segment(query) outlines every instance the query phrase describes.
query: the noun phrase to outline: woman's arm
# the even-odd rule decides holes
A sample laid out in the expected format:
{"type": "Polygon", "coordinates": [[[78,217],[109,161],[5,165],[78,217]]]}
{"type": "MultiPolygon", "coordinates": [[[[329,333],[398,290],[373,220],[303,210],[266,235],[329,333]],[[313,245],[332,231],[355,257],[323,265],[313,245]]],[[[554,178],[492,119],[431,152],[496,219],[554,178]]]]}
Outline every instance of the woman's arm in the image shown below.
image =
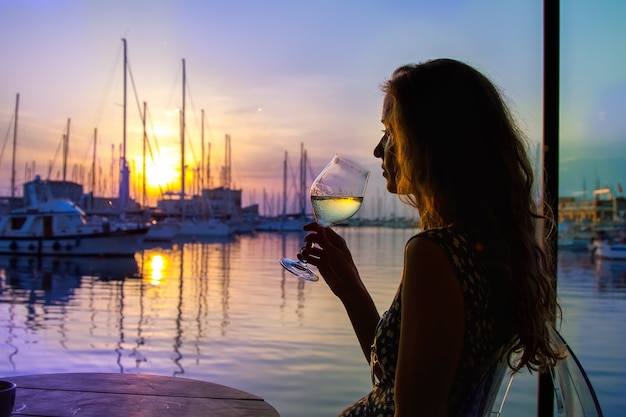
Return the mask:
{"type": "Polygon", "coordinates": [[[371,297],[363,283],[344,239],[331,229],[323,227],[316,223],[307,224],[304,229],[313,232],[305,237],[306,244],[302,256],[306,261],[316,266],[333,293],[342,301],[350,319],[364,355],[369,363],[371,345],[373,341],[376,326],[379,319],[379,314],[371,297]]]}
{"type": "Polygon", "coordinates": [[[422,416],[435,417],[444,415],[445,406],[457,367],[462,346],[464,322],[464,305],[462,291],[453,266],[443,249],[431,240],[419,237],[409,240],[405,250],[405,262],[401,297],[402,297],[401,327],[395,387],[395,416],[422,416]]]}

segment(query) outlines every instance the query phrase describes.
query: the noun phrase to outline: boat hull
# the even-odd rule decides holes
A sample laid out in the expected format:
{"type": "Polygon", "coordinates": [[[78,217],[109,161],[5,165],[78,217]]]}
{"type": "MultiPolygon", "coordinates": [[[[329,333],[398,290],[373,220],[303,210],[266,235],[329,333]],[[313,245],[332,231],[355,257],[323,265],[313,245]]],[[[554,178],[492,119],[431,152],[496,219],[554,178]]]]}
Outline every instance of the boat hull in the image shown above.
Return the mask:
{"type": "Polygon", "coordinates": [[[178,234],[180,230],[180,226],[176,223],[158,222],[152,225],[151,225],[149,230],[145,236],[143,241],[154,242],[165,241],[169,241],[173,239],[178,234]]]}
{"type": "Polygon", "coordinates": [[[179,228],[176,237],[182,237],[201,238],[208,237],[227,237],[232,234],[232,233],[228,225],[215,219],[204,221],[186,221],[179,223],[179,228]]]}
{"type": "Polygon", "coordinates": [[[595,241],[592,250],[595,257],[606,259],[626,260],[626,243],[614,243],[602,241],[595,241]]]}

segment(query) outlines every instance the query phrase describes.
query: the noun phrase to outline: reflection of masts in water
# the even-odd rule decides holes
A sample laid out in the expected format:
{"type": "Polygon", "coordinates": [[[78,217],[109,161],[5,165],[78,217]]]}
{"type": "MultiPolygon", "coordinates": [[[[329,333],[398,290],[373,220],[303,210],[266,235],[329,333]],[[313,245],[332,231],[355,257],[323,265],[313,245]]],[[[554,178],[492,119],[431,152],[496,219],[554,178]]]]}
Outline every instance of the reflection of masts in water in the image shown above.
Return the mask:
{"type": "Polygon", "coordinates": [[[297,279],[297,304],[296,313],[299,319],[302,320],[304,319],[304,315],[305,299],[304,289],[306,281],[302,279],[297,279]]]}
{"type": "Polygon", "coordinates": [[[183,303],[184,277],[183,271],[184,269],[184,245],[181,245],[180,250],[179,287],[179,297],[177,307],[177,316],[175,321],[176,325],[176,335],[174,339],[174,344],[173,346],[175,354],[173,361],[179,369],[173,372],[173,376],[184,374],[184,370],[181,363],[183,356],[180,351],[182,344],[182,337],[183,333],[182,328],[182,321],[183,315],[182,311],[183,303]]]}
{"type": "MultiPolygon", "coordinates": [[[[306,281],[301,279],[296,278],[290,274],[286,274],[285,268],[280,268],[282,273],[281,286],[281,297],[282,299],[281,310],[285,307],[287,298],[286,293],[286,283],[290,281],[297,281],[297,303],[296,314],[302,320],[304,316],[303,314],[305,302],[304,289],[306,281]]],[[[287,257],[287,238],[291,239],[295,238],[300,239],[299,235],[281,233],[281,249],[282,257],[287,257]]]]}
{"type": "Polygon", "coordinates": [[[116,281],[116,286],[119,290],[119,301],[117,304],[117,310],[119,317],[119,331],[120,337],[115,350],[117,354],[117,363],[120,369],[120,373],[124,373],[124,367],[122,363],[123,347],[124,342],[125,344],[124,325],[124,286],[125,280],[116,281]]]}
{"type": "Polygon", "coordinates": [[[221,252],[222,256],[222,299],[221,297],[222,305],[222,311],[223,315],[221,327],[222,331],[222,335],[226,335],[225,328],[230,324],[229,309],[229,297],[230,275],[230,257],[231,245],[228,243],[223,243],[221,252]]]}
{"type": "MultiPolygon", "coordinates": [[[[281,308],[285,307],[286,297],[285,284],[290,281],[297,281],[298,295],[298,304],[296,310],[299,320],[304,318],[304,306],[305,302],[304,291],[304,287],[306,284],[305,280],[296,278],[290,274],[286,278],[285,269],[280,267],[282,275],[283,276],[280,284],[282,295],[283,301],[281,308]]],[[[281,244],[282,245],[281,252],[283,257],[287,257],[287,239],[297,239],[301,243],[301,235],[282,233],[279,235],[282,237],[281,244]]],[[[292,247],[295,245],[290,245],[288,246],[292,247]]],[[[290,253],[293,249],[289,249],[290,253]]]]}
{"type": "Polygon", "coordinates": [[[145,253],[142,249],[140,253],[141,263],[141,267],[138,271],[138,276],[142,278],[139,282],[139,316],[137,326],[137,335],[136,344],[131,353],[130,356],[135,358],[136,367],[139,367],[142,362],[147,362],[147,358],[139,350],[144,346],[145,340],[142,333],[144,321],[144,299],[146,286],[144,280],[143,281],[145,266],[145,253]]]}
{"type": "MultiPolygon", "coordinates": [[[[142,331],[144,319],[144,302],[145,284],[142,278],[139,283],[139,317],[137,325],[137,333],[136,346],[134,347],[130,356],[135,358],[135,363],[138,368],[141,362],[147,362],[147,359],[139,350],[145,343],[142,331]]],[[[143,269],[142,271],[142,277],[143,275],[143,269]]]]}
{"type": "MultiPolygon", "coordinates": [[[[58,331],[62,338],[59,342],[61,346],[65,349],[67,349],[66,343],[68,339],[67,335],[66,326],[66,321],[68,317],[67,309],[67,305],[64,303],[59,306],[61,311],[60,314],[60,318],[59,331],[58,331]]],[[[52,272],[48,271],[41,271],[42,277],[42,282],[52,282],[52,272]]],[[[61,279],[65,279],[64,273],[62,272],[61,279]]],[[[37,278],[37,272],[33,275],[37,278]]]]}
{"type": "Polygon", "coordinates": [[[94,293],[95,287],[95,279],[90,280],[88,304],[89,310],[91,312],[90,319],[89,335],[90,345],[91,348],[94,348],[93,340],[95,340],[95,331],[98,327],[95,322],[97,316],[95,304],[96,296],[95,291],[94,293]]]}
{"type": "Polygon", "coordinates": [[[200,350],[201,342],[205,335],[205,327],[208,309],[209,289],[208,267],[209,263],[211,245],[203,243],[199,245],[199,251],[193,250],[191,262],[193,276],[198,278],[195,282],[197,283],[196,294],[196,302],[197,306],[196,323],[197,329],[195,341],[196,357],[196,363],[199,364],[200,350]]]}
{"type": "MultiPolygon", "coordinates": [[[[286,293],[285,289],[286,279],[286,271],[284,268],[280,268],[281,272],[281,300],[282,300],[280,308],[282,312],[286,304],[286,293]]],[[[287,257],[286,250],[286,236],[285,232],[280,234],[281,238],[282,248],[281,253],[283,258],[287,257]]]]}
{"type": "Polygon", "coordinates": [[[16,316],[15,311],[15,304],[10,302],[9,312],[9,316],[7,322],[10,323],[8,334],[8,336],[3,343],[13,348],[13,351],[8,354],[8,359],[12,366],[12,370],[16,370],[16,365],[14,361],[14,357],[18,354],[19,350],[12,342],[15,336],[14,333],[14,321],[16,316]]]}
{"type": "Polygon", "coordinates": [[[192,282],[196,284],[192,292],[196,294],[195,298],[197,303],[196,322],[197,330],[195,348],[199,358],[201,342],[206,335],[206,326],[209,321],[210,302],[213,298],[210,293],[210,278],[217,278],[217,273],[221,272],[221,300],[222,320],[220,324],[222,337],[226,334],[226,327],[230,325],[229,307],[230,260],[232,242],[219,240],[208,242],[192,243],[185,245],[192,250],[188,255],[189,259],[186,263],[188,276],[194,277],[192,282]],[[220,258],[212,258],[211,253],[216,251],[219,246],[220,258]]]}

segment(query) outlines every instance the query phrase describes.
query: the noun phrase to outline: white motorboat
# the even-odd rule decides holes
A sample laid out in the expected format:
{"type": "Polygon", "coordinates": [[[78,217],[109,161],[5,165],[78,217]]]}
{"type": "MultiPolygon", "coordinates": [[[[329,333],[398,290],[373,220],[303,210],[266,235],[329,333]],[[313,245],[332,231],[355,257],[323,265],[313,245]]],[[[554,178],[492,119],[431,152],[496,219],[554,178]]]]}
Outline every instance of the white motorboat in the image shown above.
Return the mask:
{"type": "Polygon", "coordinates": [[[592,252],[595,257],[606,259],[617,259],[626,260],[626,244],[622,241],[618,242],[614,242],[605,240],[595,239],[592,244],[592,252]]]}
{"type": "Polygon", "coordinates": [[[558,224],[558,249],[579,250],[587,250],[596,235],[596,233],[592,225],[585,223],[563,222],[558,224]]]}
{"type": "Polygon", "coordinates": [[[194,219],[187,219],[179,222],[179,228],[177,235],[179,237],[202,238],[211,237],[226,237],[232,234],[229,226],[225,223],[219,220],[215,219],[198,220],[194,219]]]}
{"type": "Polygon", "coordinates": [[[24,185],[24,207],[15,209],[0,216],[0,254],[20,255],[91,256],[133,256],[141,247],[141,241],[149,229],[149,225],[140,223],[111,223],[105,218],[95,221],[88,221],[84,211],[70,200],[53,198],[47,184],[37,176],[35,180],[24,185]]]}
{"type": "Polygon", "coordinates": [[[151,226],[150,229],[144,238],[144,241],[153,242],[169,241],[175,238],[179,233],[181,228],[180,224],[173,219],[166,219],[159,221],[154,221],[151,226]]]}

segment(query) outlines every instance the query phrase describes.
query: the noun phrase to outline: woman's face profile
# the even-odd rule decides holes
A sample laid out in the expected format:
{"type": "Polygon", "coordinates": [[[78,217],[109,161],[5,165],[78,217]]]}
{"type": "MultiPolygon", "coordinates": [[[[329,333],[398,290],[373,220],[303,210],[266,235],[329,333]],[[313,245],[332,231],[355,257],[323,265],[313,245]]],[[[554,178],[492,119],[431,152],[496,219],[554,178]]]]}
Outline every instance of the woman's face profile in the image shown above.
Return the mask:
{"type": "Polygon", "coordinates": [[[397,193],[397,175],[399,170],[396,155],[396,143],[392,127],[390,122],[391,108],[391,101],[387,95],[384,101],[381,121],[384,125],[383,136],[374,150],[374,156],[382,159],[382,171],[383,176],[386,180],[386,187],[389,192],[393,193],[397,193]]]}

